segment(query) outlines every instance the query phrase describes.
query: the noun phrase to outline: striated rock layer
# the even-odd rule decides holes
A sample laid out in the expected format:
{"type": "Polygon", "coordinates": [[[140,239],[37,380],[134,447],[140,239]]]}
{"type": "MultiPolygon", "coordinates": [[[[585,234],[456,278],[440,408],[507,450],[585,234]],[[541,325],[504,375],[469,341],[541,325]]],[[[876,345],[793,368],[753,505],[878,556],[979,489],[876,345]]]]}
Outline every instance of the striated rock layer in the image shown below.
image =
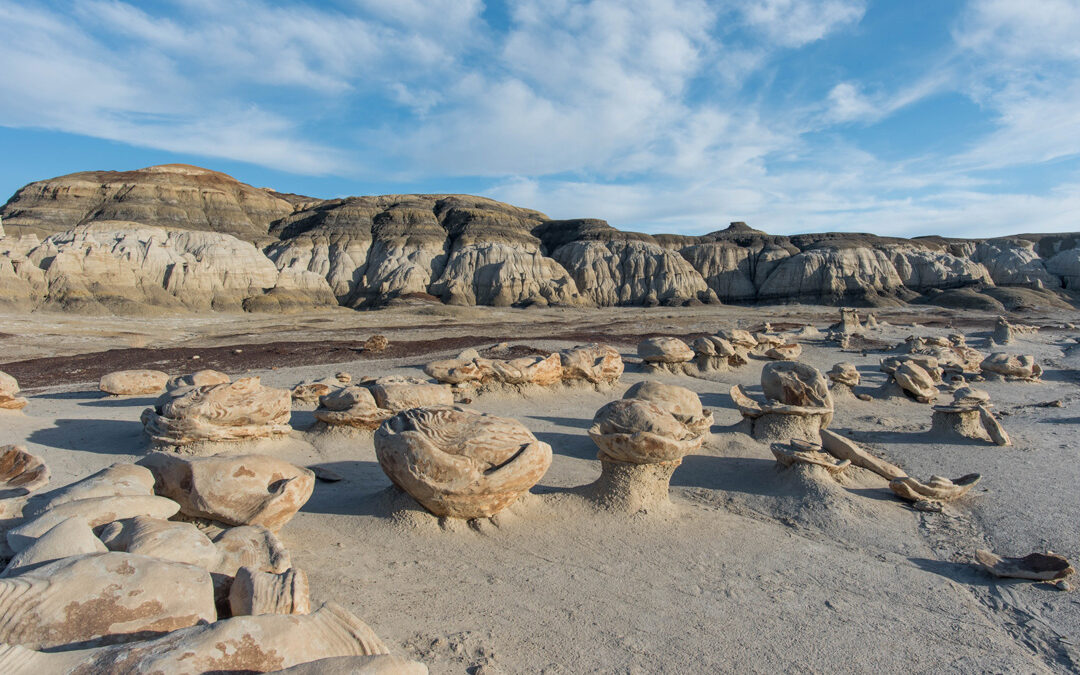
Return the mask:
{"type": "Polygon", "coordinates": [[[85,172],[33,183],[19,190],[0,211],[8,234],[0,234],[0,307],[139,313],[155,309],[278,311],[324,305],[368,307],[419,299],[466,305],[521,306],[576,305],[677,305],[703,303],[805,302],[874,305],[915,302],[999,310],[1029,297],[1052,303],[1080,287],[1080,243],[1075,235],[1023,235],[989,240],[905,239],[850,233],[774,236],[739,224],[702,236],[651,235],[620,231],[597,219],[553,220],[539,212],[469,195],[390,195],[321,200],[255,188],[213,171],[177,164],[124,172],[85,172]],[[998,286],[1032,289],[1021,294],[996,292],[998,286]]]}

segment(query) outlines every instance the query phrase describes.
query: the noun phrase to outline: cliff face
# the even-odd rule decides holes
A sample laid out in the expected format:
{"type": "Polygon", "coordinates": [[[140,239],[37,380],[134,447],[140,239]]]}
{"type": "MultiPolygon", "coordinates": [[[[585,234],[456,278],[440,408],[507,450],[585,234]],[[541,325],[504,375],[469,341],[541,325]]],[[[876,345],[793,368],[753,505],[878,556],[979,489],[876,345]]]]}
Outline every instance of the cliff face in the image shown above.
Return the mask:
{"type": "Polygon", "coordinates": [[[539,212],[468,195],[391,195],[323,200],[253,188],[222,174],[195,167],[169,165],[127,172],[86,172],[33,183],[19,190],[0,211],[0,306],[128,313],[175,310],[236,309],[278,311],[321,305],[378,306],[402,297],[433,297],[447,303],[510,306],[797,302],[875,305],[926,301],[994,307],[1031,298],[1066,297],[1080,287],[1080,235],[1024,235],[992,240],[957,240],[932,237],[909,240],[843,232],[776,237],[740,224],[703,236],[651,235],[620,231],[597,219],[554,221],[539,212]]]}

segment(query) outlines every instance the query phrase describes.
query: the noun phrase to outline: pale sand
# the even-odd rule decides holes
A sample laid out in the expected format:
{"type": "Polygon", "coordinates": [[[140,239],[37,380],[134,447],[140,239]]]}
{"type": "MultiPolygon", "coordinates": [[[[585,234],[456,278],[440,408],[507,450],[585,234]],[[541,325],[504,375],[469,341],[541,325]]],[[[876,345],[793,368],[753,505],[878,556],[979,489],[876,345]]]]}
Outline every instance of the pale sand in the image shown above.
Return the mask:
{"type": "MultiPolygon", "coordinates": [[[[920,478],[984,474],[974,493],[938,514],[918,513],[892,496],[883,478],[852,468],[848,486],[778,470],[768,447],[742,433],[727,391],[736,382],[759,394],[760,360],[710,380],[641,373],[631,343],[620,345],[628,370],[611,393],[583,389],[479,396],[471,407],[518,419],[555,450],[553,465],[531,494],[491,521],[441,524],[389,487],[376,461],[370,436],[295,434],[274,453],[297,463],[326,465],[346,477],[341,483],[319,483],[311,500],[281,534],[297,565],[309,572],[313,602],[335,599],[366,620],[397,653],[426,662],[434,673],[489,672],[950,672],[954,671],[1069,672],[1080,668],[1080,596],[1042,584],[994,579],[970,565],[976,547],[1014,556],[1048,548],[1080,562],[1080,429],[1076,331],[1047,330],[1003,348],[986,348],[991,317],[980,315],[984,328],[962,328],[975,349],[1034,354],[1047,370],[1044,384],[984,381],[1015,447],[942,441],[929,435],[931,407],[909,401],[839,401],[832,427],[920,478]],[[629,516],[596,511],[570,490],[599,476],[595,447],[584,432],[596,410],[645,377],[692,388],[717,417],[710,440],[699,454],[688,457],[672,477],[672,511],[629,516]],[[1056,398],[1065,401],[1062,409],[1029,406],[1056,398]]],[[[394,341],[460,335],[502,335],[516,343],[555,349],[573,343],[541,339],[568,330],[684,335],[800,315],[822,329],[838,317],[836,308],[619,309],[566,312],[433,307],[423,311],[337,312],[311,317],[230,317],[135,320],[69,318],[41,315],[2,318],[4,360],[135,346],[193,346],[278,340],[361,339],[379,331],[394,341]]],[[[0,416],[0,443],[24,443],[49,463],[55,488],[115,462],[135,459],[146,449],[138,414],[153,398],[106,399],[90,382],[27,391],[26,413],[0,416]]],[[[283,387],[346,370],[354,375],[421,374],[420,367],[443,353],[257,372],[267,384],[283,387]]],[[[864,377],[859,392],[871,392],[885,381],[876,354],[843,353],[817,339],[805,343],[802,359],[824,371],[838,361],[854,362],[864,377]]],[[[872,334],[896,343],[908,334],[946,335],[951,329],[892,326],[872,334]]],[[[956,318],[955,311],[903,308],[901,316],[956,318]]],[[[313,421],[310,410],[296,410],[292,424],[300,431],[313,421]]],[[[1077,321],[1058,314],[1024,322],[1077,321]]]]}

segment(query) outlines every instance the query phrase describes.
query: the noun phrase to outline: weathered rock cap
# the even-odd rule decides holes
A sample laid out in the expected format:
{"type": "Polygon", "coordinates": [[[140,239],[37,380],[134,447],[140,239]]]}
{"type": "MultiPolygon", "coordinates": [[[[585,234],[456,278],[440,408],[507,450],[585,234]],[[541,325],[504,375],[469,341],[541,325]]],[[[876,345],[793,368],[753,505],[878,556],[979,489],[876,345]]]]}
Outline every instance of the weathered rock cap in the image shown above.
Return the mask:
{"type": "Polygon", "coordinates": [[[22,494],[28,494],[40,489],[49,483],[51,473],[49,468],[41,458],[29,452],[25,446],[17,445],[5,445],[0,448],[0,491],[15,490],[22,494]]]}
{"type": "Polygon", "coordinates": [[[461,406],[440,405],[406,410],[385,421],[374,434],[374,442],[378,461],[389,478],[435,515],[467,519],[489,517],[512,503],[540,479],[551,463],[551,447],[539,441],[518,421],[477,412],[461,406]]]}
{"type": "Polygon", "coordinates": [[[707,433],[714,421],[713,414],[702,407],[699,396],[691,390],[681,386],[664,384],[653,380],[644,380],[631,386],[624,395],[623,399],[636,399],[650,402],[665,410],[695,433],[707,433]]]}
{"type": "Polygon", "coordinates": [[[226,374],[222,372],[210,369],[204,369],[188,374],[171,377],[166,384],[166,389],[170,391],[185,387],[199,387],[203,386],[227,383],[232,379],[226,374]]]}
{"type": "Polygon", "coordinates": [[[139,370],[131,370],[115,371],[102,376],[99,382],[99,389],[107,394],[127,396],[159,394],[164,390],[169,379],[168,374],[162,371],[141,369],[139,370]]]}
{"type": "Polygon", "coordinates": [[[16,378],[0,370],[0,410],[19,410],[23,408],[27,405],[27,400],[17,396],[20,390],[16,378]]]}
{"type": "Polygon", "coordinates": [[[240,378],[234,382],[176,389],[159,397],[155,407],[144,410],[142,417],[145,432],[155,442],[168,445],[184,445],[205,441],[234,441],[273,438],[290,433],[291,398],[289,390],[262,386],[258,377],[240,378]]]}
{"type": "Polygon", "coordinates": [[[643,361],[650,363],[684,363],[693,359],[695,353],[683,340],[673,337],[653,337],[640,341],[637,346],[637,352],[643,361]]]}

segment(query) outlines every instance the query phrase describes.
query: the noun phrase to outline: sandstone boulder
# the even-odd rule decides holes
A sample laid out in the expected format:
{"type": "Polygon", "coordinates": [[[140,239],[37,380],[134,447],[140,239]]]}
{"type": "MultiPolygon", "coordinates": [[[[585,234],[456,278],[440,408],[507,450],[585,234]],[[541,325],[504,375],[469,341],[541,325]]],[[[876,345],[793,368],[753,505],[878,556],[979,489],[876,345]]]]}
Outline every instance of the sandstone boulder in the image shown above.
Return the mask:
{"type": "Polygon", "coordinates": [[[16,379],[7,373],[0,371],[0,410],[19,410],[25,407],[27,403],[26,399],[17,396],[20,390],[16,379]]]}
{"type": "Polygon", "coordinates": [[[108,550],[123,552],[189,564],[204,568],[212,572],[217,571],[221,563],[222,555],[211,540],[193,524],[143,516],[115,521],[105,526],[100,535],[100,540],[108,550]]]}
{"type": "Polygon", "coordinates": [[[67,518],[76,517],[82,518],[93,528],[98,528],[114,521],[142,515],[166,519],[176,514],[179,510],[179,505],[171,500],[155,496],[110,496],[75,500],[57,505],[7,531],[6,539],[11,549],[17,552],[22,551],[55,526],[67,518]]]}
{"type": "Polygon", "coordinates": [[[216,619],[216,612],[210,575],[207,571],[193,566],[122,553],[107,552],[67,557],[12,578],[0,579],[0,642],[36,649],[76,645],[84,647],[143,639],[216,619]]]}
{"type": "Polygon", "coordinates": [[[151,453],[139,463],[151,470],[155,477],[155,492],[176,502],[185,515],[206,518],[231,525],[261,525],[275,532],[286,524],[309,499],[314,489],[314,472],[266,455],[218,455],[206,457],[184,457],[169,453],[151,453]]]}
{"type": "Polygon", "coordinates": [[[374,439],[377,458],[388,477],[435,515],[469,519],[491,516],[512,503],[543,476],[551,462],[551,446],[537,440],[525,427],[515,420],[479,413],[462,407],[445,405],[405,410],[386,421],[375,433],[374,439]]]}
{"type": "Polygon", "coordinates": [[[669,385],[649,380],[645,380],[632,385],[623,396],[624,399],[634,399],[647,401],[665,410],[694,433],[707,433],[713,423],[713,414],[704,410],[697,394],[689,389],[675,385],[669,385]]]}
{"type": "Polygon", "coordinates": [[[932,476],[928,482],[923,483],[914,478],[908,476],[895,478],[890,483],[890,487],[894,493],[902,499],[915,502],[926,501],[934,501],[943,502],[955,500],[967,494],[980,480],[980,474],[969,474],[955,480],[952,480],[938,476],[932,476]]]}
{"type": "Polygon", "coordinates": [[[232,380],[227,374],[211,369],[204,369],[185,375],[171,377],[166,384],[166,389],[170,391],[187,387],[198,387],[228,383],[232,380]]]}
{"type": "Polygon", "coordinates": [[[861,380],[861,376],[854,364],[844,362],[836,364],[829,370],[827,374],[834,386],[838,384],[853,387],[858,385],[861,380]]]}
{"type": "Polygon", "coordinates": [[[370,390],[364,387],[353,385],[338,389],[320,397],[320,406],[314,413],[315,419],[331,427],[342,427],[369,430],[374,430],[384,421],[394,415],[396,411],[378,407],[370,390]]]}
{"type": "Polygon", "coordinates": [[[937,399],[938,392],[934,379],[926,370],[913,361],[906,361],[899,365],[892,374],[894,380],[905,393],[913,399],[921,403],[930,403],[937,399]]]}
{"type": "Polygon", "coordinates": [[[262,571],[249,567],[242,567],[237,572],[229,590],[229,603],[232,616],[273,614],[310,614],[309,584],[306,573],[298,569],[290,569],[278,574],[262,571]]]}
{"type": "Polygon", "coordinates": [[[820,431],[831,423],[833,415],[833,401],[825,377],[813,367],[799,362],[779,361],[769,363],[762,369],[761,384],[767,400],[764,404],[749,397],[738,384],[730,389],[730,394],[755,439],[766,441],[790,442],[794,439],[820,444],[820,431]]]}
{"type": "Polygon", "coordinates": [[[28,494],[40,489],[49,483],[51,471],[41,458],[29,452],[25,446],[13,445],[0,446],[0,494],[7,491],[13,491],[19,494],[28,494]]]}
{"type": "Polygon", "coordinates": [[[1065,557],[1051,552],[1043,553],[1034,553],[1021,557],[1005,557],[997,555],[987,550],[976,550],[976,559],[981,566],[996,577],[1029,579],[1039,581],[1048,581],[1067,578],[1076,571],[1065,557]]]}
{"type": "Polygon", "coordinates": [[[15,576],[61,559],[82,554],[102,553],[107,550],[101,540],[97,538],[85,520],[78,517],[70,517],[61,521],[12,558],[0,576],[5,577],[15,576]]]}
{"type": "Polygon", "coordinates": [[[577,346],[560,352],[560,359],[563,370],[563,379],[570,382],[581,381],[597,384],[609,385],[619,380],[624,370],[623,360],[617,350],[610,346],[593,343],[593,344],[577,346]]]}
{"type": "Polygon", "coordinates": [[[133,496],[152,496],[154,480],[152,473],[143,467],[126,463],[117,463],[65,487],[34,497],[23,511],[25,515],[37,516],[63,504],[86,499],[133,496]]]}
{"type": "Polygon", "coordinates": [[[852,462],[846,459],[839,460],[829,453],[822,451],[821,447],[811,443],[793,440],[789,445],[774,442],[771,446],[771,450],[779,466],[787,468],[797,465],[820,467],[829,474],[834,476],[843,472],[852,462]]]}
{"type": "Polygon", "coordinates": [[[99,384],[99,389],[105,393],[122,396],[155,395],[160,393],[164,390],[169,378],[167,373],[154,370],[126,370],[108,373],[101,378],[99,384]]]}
{"type": "Polygon", "coordinates": [[[1000,353],[993,353],[981,362],[980,367],[983,373],[996,375],[1011,379],[1035,382],[1040,380],[1043,371],[1040,365],[1036,363],[1034,357],[1030,355],[1019,355],[1000,353]]]}
{"type": "Polygon", "coordinates": [[[413,408],[454,404],[453,393],[449,387],[441,384],[434,384],[415,378],[400,376],[388,376],[377,379],[369,388],[378,407],[396,412],[413,408]]]}
{"type": "Polygon", "coordinates": [[[684,363],[690,361],[694,355],[693,350],[684,342],[678,338],[666,337],[652,337],[639,342],[637,349],[638,356],[647,363],[684,363]]]}
{"type": "Polygon", "coordinates": [[[162,445],[183,446],[201,442],[239,441],[272,438],[290,433],[291,397],[289,391],[262,386],[258,377],[248,377],[231,383],[176,389],[159,398],[155,407],[146,409],[141,416],[144,430],[153,441],[162,445]]]}

